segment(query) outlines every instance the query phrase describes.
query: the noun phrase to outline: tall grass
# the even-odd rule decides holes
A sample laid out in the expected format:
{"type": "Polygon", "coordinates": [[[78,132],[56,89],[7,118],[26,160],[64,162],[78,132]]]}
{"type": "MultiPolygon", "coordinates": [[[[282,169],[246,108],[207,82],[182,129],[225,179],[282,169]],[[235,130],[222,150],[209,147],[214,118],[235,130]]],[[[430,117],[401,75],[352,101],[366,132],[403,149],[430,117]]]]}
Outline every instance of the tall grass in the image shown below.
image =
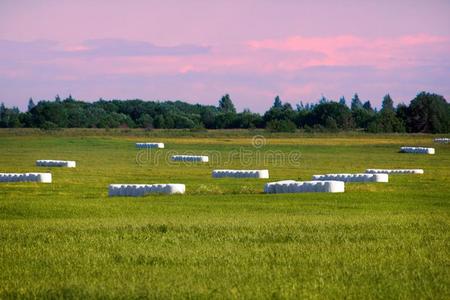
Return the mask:
{"type": "Polygon", "coordinates": [[[209,138],[163,135],[158,140],[166,143],[166,149],[158,151],[164,156],[171,152],[219,153],[222,159],[206,164],[169,163],[165,160],[143,160],[137,163],[134,142],[143,140],[134,134],[95,134],[75,131],[66,136],[29,133],[22,136],[0,131],[0,172],[51,171],[55,181],[51,184],[23,183],[0,183],[0,298],[242,298],[421,298],[448,299],[450,295],[450,166],[450,145],[433,145],[431,136],[423,135],[374,135],[310,136],[267,136],[267,144],[257,150],[251,145],[251,135],[222,137],[213,132],[209,138]],[[347,184],[344,194],[300,194],[266,195],[262,192],[264,182],[285,179],[310,180],[313,174],[332,172],[361,172],[367,168],[424,168],[425,175],[391,175],[389,183],[347,184]],[[284,160],[267,162],[252,159],[249,168],[269,168],[271,179],[212,179],[212,168],[240,168],[242,161],[229,153],[242,149],[264,154],[270,151],[301,152],[300,164],[293,166],[284,160]],[[107,186],[111,183],[154,183],[175,182],[186,183],[187,195],[107,198],[107,186]],[[76,169],[34,167],[34,160],[47,159],[77,160],[76,169]],[[436,155],[399,154],[398,147],[405,144],[436,147],[436,155]]]}

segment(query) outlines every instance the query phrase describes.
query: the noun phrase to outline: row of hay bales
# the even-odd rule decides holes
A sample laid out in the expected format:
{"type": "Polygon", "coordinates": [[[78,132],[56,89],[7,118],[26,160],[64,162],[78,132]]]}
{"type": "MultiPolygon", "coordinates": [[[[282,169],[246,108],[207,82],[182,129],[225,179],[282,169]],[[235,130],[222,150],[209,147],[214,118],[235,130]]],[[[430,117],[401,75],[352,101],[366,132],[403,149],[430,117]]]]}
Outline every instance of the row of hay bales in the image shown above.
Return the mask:
{"type": "Polygon", "coordinates": [[[209,158],[208,156],[198,155],[174,155],[170,158],[174,161],[194,162],[209,162],[209,158]]]}
{"type": "MultiPolygon", "coordinates": [[[[367,169],[365,173],[349,174],[335,174],[313,175],[312,181],[305,181],[285,180],[274,182],[266,183],[264,189],[264,193],[289,193],[312,192],[332,192],[330,193],[345,192],[345,182],[388,182],[389,174],[422,174],[425,172],[421,169],[367,169]]],[[[152,193],[167,194],[181,194],[185,193],[186,189],[184,184],[111,184],[109,187],[109,196],[141,196],[152,193]]],[[[52,173],[0,173],[0,182],[33,182],[52,183],[52,173]]],[[[269,179],[269,170],[212,170],[212,178],[252,178],[269,179]]],[[[76,161],[54,160],[37,160],[35,165],[46,167],[61,167],[76,168],[76,161]]],[[[174,161],[203,162],[209,162],[208,156],[200,155],[175,155],[170,158],[174,161]]],[[[435,154],[435,148],[415,147],[401,147],[399,152],[406,153],[435,154]]],[[[161,149],[165,148],[164,143],[136,143],[136,147],[140,149],[161,149]]],[[[449,138],[436,138],[434,142],[444,143],[448,142],[449,138]]]]}
{"type": "Polygon", "coordinates": [[[51,183],[52,181],[52,177],[51,173],[0,173],[0,182],[32,182],[51,183]]]}
{"type": "Polygon", "coordinates": [[[76,162],[74,161],[56,160],[37,160],[36,162],[36,166],[49,167],[62,167],[75,168],[76,166],[76,162]]]}
{"type": "Polygon", "coordinates": [[[144,143],[140,142],[142,143],[136,143],[136,147],[140,149],[142,149],[149,148],[147,149],[156,148],[163,148],[165,147],[164,143],[151,143],[146,142],[144,143]]]}
{"type": "MultiPolygon", "coordinates": [[[[288,180],[266,183],[264,189],[264,193],[289,193],[312,192],[326,192],[337,193],[345,191],[345,183],[352,182],[388,182],[389,178],[388,174],[422,174],[425,172],[421,169],[366,169],[367,173],[347,174],[335,174],[313,175],[313,181],[300,181],[288,180]],[[380,173],[381,170],[386,173],[380,173]]],[[[184,184],[160,184],[150,185],[128,184],[112,184],[109,188],[109,196],[139,196],[152,193],[177,194],[186,192],[184,184]]],[[[212,173],[213,178],[222,178],[226,177],[235,178],[258,178],[265,179],[269,178],[269,174],[268,170],[213,170],[212,173]]]]}
{"type": "Polygon", "coordinates": [[[316,192],[321,192],[340,193],[345,191],[345,183],[342,181],[304,181],[285,180],[281,181],[266,183],[264,187],[264,193],[293,193],[316,192]]]}
{"type": "Polygon", "coordinates": [[[269,171],[267,170],[232,170],[223,169],[219,170],[213,170],[212,173],[212,177],[215,178],[223,178],[227,177],[234,178],[251,178],[268,179],[269,177],[269,171]]]}
{"type": "Polygon", "coordinates": [[[109,196],[142,196],[153,193],[160,194],[184,194],[186,189],[184,184],[110,184],[109,187],[109,196]]]}
{"type": "Polygon", "coordinates": [[[379,174],[423,174],[425,170],[421,169],[368,169],[364,172],[366,173],[379,174]]]}
{"type": "Polygon", "coordinates": [[[353,182],[388,182],[389,178],[388,177],[389,175],[384,173],[380,173],[376,174],[370,173],[369,174],[363,173],[353,174],[343,173],[341,174],[331,174],[317,175],[313,175],[313,180],[330,180],[334,181],[353,182]]]}
{"type": "Polygon", "coordinates": [[[424,170],[420,169],[367,169],[365,173],[347,174],[349,173],[335,174],[313,175],[312,181],[302,181],[286,180],[268,183],[264,186],[264,193],[289,193],[312,192],[324,192],[339,193],[345,191],[345,183],[352,182],[352,183],[359,182],[380,182],[387,183],[389,180],[389,174],[424,174],[424,170]]]}
{"type": "MultiPolygon", "coordinates": [[[[417,147],[405,146],[400,148],[400,152],[405,153],[433,154],[435,154],[435,149],[433,148],[421,147],[417,147]]],[[[208,162],[207,157],[203,156],[187,155],[176,155],[172,156],[172,160],[179,161],[195,161],[208,162]]],[[[161,149],[165,148],[164,143],[160,143],[150,142],[144,143],[136,143],[136,147],[140,149],[150,149],[157,148],[161,149]]],[[[448,138],[437,138],[433,141],[440,143],[448,143],[450,139],[448,138]]]]}
{"type": "MultiPolygon", "coordinates": [[[[52,173],[46,173],[34,172],[32,173],[0,173],[0,182],[29,182],[48,183],[52,183],[52,173]]],[[[36,166],[43,167],[60,167],[75,168],[76,166],[76,161],[56,160],[36,160],[36,166]]]]}
{"type": "Polygon", "coordinates": [[[418,147],[401,147],[400,150],[401,153],[410,153],[425,154],[429,154],[433,155],[435,154],[435,150],[434,148],[418,147]]]}
{"type": "MultiPolygon", "coordinates": [[[[367,169],[366,173],[350,174],[335,174],[313,175],[313,181],[305,181],[285,180],[266,183],[264,189],[264,193],[290,193],[313,192],[323,192],[340,193],[345,191],[345,182],[388,182],[389,178],[389,174],[423,174],[423,170],[419,169],[367,169]]],[[[127,196],[144,195],[150,193],[161,193],[172,194],[185,193],[185,186],[181,184],[159,184],[149,185],[127,184],[113,184],[109,186],[109,196],[127,196]]],[[[212,171],[212,178],[250,178],[269,179],[269,170],[240,170],[220,169],[212,171]]],[[[185,155],[177,155],[170,157],[173,161],[209,162],[208,156],[185,155]]],[[[410,147],[402,147],[400,151],[410,153],[425,153],[434,154],[434,148],[410,147]],[[422,150],[427,148],[427,151],[422,150]]],[[[164,143],[136,143],[136,148],[164,148],[164,143]]]]}
{"type": "Polygon", "coordinates": [[[450,138],[436,138],[435,137],[434,142],[439,143],[448,143],[450,142],[450,138]]]}

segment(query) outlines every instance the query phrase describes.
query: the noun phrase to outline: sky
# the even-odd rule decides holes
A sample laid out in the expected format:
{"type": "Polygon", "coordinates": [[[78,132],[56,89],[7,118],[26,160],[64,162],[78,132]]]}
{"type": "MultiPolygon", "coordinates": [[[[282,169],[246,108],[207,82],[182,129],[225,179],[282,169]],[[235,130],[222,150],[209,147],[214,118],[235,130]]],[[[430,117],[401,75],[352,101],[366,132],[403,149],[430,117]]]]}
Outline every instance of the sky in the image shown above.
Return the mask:
{"type": "Polygon", "coordinates": [[[266,1],[236,0],[167,0],[163,1],[117,0],[76,1],[56,0],[0,0],[0,102],[25,110],[30,96],[36,101],[44,99],[53,100],[58,93],[63,99],[70,94],[75,98],[86,101],[106,99],[182,100],[186,102],[217,105],[221,96],[228,93],[238,109],[248,108],[256,112],[263,112],[271,106],[276,95],[280,95],[281,100],[292,104],[317,102],[322,96],[336,101],[344,95],[348,104],[355,92],[363,101],[370,100],[373,106],[379,107],[384,95],[389,92],[395,103],[408,103],[420,91],[435,92],[450,100],[450,0],[380,0],[376,1],[352,0],[331,1],[281,0],[266,1]]]}

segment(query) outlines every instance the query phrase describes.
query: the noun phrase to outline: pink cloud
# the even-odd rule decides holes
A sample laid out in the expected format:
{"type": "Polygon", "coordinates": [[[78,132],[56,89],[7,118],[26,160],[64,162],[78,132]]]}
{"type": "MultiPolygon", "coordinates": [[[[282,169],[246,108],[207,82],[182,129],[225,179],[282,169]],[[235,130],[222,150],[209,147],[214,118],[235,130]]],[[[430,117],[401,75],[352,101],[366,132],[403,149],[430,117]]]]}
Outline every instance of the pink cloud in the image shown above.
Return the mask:
{"type": "MultiPolygon", "coordinates": [[[[370,65],[379,68],[395,67],[415,64],[419,66],[424,59],[432,57],[439,56],[439,61],[449,53],[450,49],[450,38],[446,36],[437,36],[422,34],[414,35],[402,36],[395,38],[382,37],[378,38],[366,38],[354,36],[312,37],[306,37],[296,36],[283,39],[277,39],[255,40],[247,42],[247,46],[254,51],[271,50],[288,53],[294,53],[304,51],[313,51],[325,53],[325,57],[321,59],[316,59],[303,64],[303,66],[315,66],[326,65],[330,66],[357,65],[370,65]]],[[[284,63],[280,61],[279,65],[283,70],[295,69],[296,65],[302,66],[294,61],[293,64],[288,62],[284,63]]]]}
{"type": "Polygon", "coordinates": [[[89,50],[90,48],[82,44],[74,44],[76,45],[70,44],[72,45],[66,45],[62,47],[62,51],[69,52],[84,52],[89,50]]]}
{"type": "Polygon", "coordinates": [[[323,37],[308,37],[294,36],[283,39],[275,40],[270,39],[262,40],[250,41],[247,43],[250,48],[257,49],[268,49],[284,51],[300,51],[304,50],[317,51],[326,51],[330,49],[334,49],[344,47],[348,45],[357,45],[362,43],[362,39],[357,37],[351,36],[323,37]]]}
{"type": "Polygon", "coordinates": [[[350,35],[326,37],[309,37],[295,36],[279,39],[252,40],[247,42],[227,45],[218,45],[214,47],[196,46],[178,46],[166,47],[156,46],[148,42],[136,42],[120,40],[100,40],[90,43],[98,47],[112,44],[113,50],[91,51],[87,43],[66,44],[48,43],[9,44],[11,49],[14,45],[20,48],[22,52],[9,51],[11,57],[19,53],[26,53],[30,58],[30,64],[21,66],[12,66],[9,71],[11,75],[28,74],[27,69],[42,65],[53,66],[66,74],[58,74],[58,78],[65,76],[83,76],[83,74],[99,75],[104,74],[139,74],[146,75],[169,74],[186,74],[194,72],[211,72],[222,73],[233,72],[267,74],[283,72],[288,76],[310,67],[323,66],[368,66],[385,70],[401,67],[440,64],[448,62],[450,47],[449,37],[422,34],[390,37],[369,38],[350,35]],[[37,46],[40,54],[31,60],[37,46]],[[125,45],[124,48],[114,48],[118,45],[125,45]]]}
{"type": "MultiPolygon", "coordinates": [[[[357,36],[311,37],[296,36],[279,39],[254,40],[240,43],[220,44],[206,48],[207,52],[198,53],[198,47],[160,47],[147,42],[137,43],[125,43],[128,48],[111,51],[90,51],[85,43],[63,44],[52,42],[2,42],[7,46],[0,50],[0,57],[8,58],[0,62],[0,76],[7,82],[27,82],[36,81],[35,89],[47,89],[54,93],[61,90],[76,95],[93,93],[94,97],[144,97],[148,95],[159,98],[175,99],[190,95],[204,103],[213,103],[224,93],[230,93],[234,99],[247,99],[239,107],[248,107],[261,111],[271,105],[274,96],[278,94],[286,101],[313,101],[319,99],[321,94],[337,100],[343,93],[349,98],[353,92],[359,92],[363,98],[368,94],[374,99],[381,99],[384,93],[404,93],[402,89],[408,90],[408,98],[419,90],[448,91],[445,70],[449,65],[450,42],[448,37],[420,34],[391,37],[370,38],[357,36]],[[142,51],[141,47],[149,45],[153,52],[142,51]]],[[[30,95],[34,95],[32,87],[25,84],[30,95]]]]}
{"type": "Polygon", "coordinates": [[[445,43],[449,42],[449,37],[443,36],[435,36],[423,34],[419,34],[415,35],[409,35],[399,38],[399,41],[401,45],[415,45],[432,44],[436,44],[445,43]]]}
{"type": "Polygon", "coordinates": [[[395,38],[379,37],[381,38],[362,38],[362,37],[346,35],[342,36],[320,37],[307,37],[295,36],[277,40],[271,39],[247,41],[247,45],[253,49],[269,49],[283,51],[301,51],[305,50],[326,52],[344,48],[355,47],[373,47],[387,47],[391,45],[395,47],[403,46],[424,45],[436,44],[449,42],[449,37],[445,36],[435,36],[423,34],[418,34],[416,35],[408,35],[395,38]]]}

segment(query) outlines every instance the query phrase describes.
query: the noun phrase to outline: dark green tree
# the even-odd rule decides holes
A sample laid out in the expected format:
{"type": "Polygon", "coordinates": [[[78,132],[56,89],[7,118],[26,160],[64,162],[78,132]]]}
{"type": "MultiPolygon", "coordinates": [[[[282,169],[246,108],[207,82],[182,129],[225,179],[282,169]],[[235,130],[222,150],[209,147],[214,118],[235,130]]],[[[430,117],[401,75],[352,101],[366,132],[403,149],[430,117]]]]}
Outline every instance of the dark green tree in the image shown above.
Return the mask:
{"type": "Polygon", "coordinates": [[[367,101],[363,104],[363,108],[366,110],[371,111],[373,111],[373,109],[369,100],[367,101]]]}
{"type": "Polygon", "coordinates": [[[153,119],[149,114],[145,113],[144,112],[137,120],[136,125],[141,128],[152,129],[153,127],[153,119]]]}
{"type": "Polygon", "coordinates": [[[71,108],[68,112],[68,127],[75,128],[89,127],[88,126],[88,120],[85,109],[79,106],[78,106],[71,108]]]}
{"type": "Polygon", "coordinates": [[[376,116],[367,126],[368,127],[368,131],[373,132],[385,132],[389,133],[394,132],[405,132],[405,125],[403,121],[397,117],[394,107],[393,101],[389,94],[384,96],[382,103],[382,108],[380,112],[376,116]]]}
{"type": "Polygon", "coordinates": [[[154,127],[158,129],[165,128],[166,128],[166,126],[165,119],[163,115],[157,115],[155,119],[154,120],[154,127]]]}
{"type": "Polygon", "coordinates": [[[354,111],[358,109],[362,109],[362,105],[363,107],[361,100],[360,100],[358,95],[359,94],[355,93],[352,99],[351,104],[351,110],[354,111]]]}
{"type": "Polygon", "coordinates": [[[388,94],[384,96],[382,103],[382,107],[381,111],[389,111],[394,112],[394,103],[389,94],[388,94]]]}
{"type": "Polygon", "coordinates": [[[28,111],[30,111],[36,106],[32,98],[30,96],[30,100],[29,98],[27,109],[28,107],[28,111]]]}
{"type": "Polygon", "coordinates": [[[353,128],[353,123],[352,114],[349,108],[345,105],[332,101],[328,101],[330,102],[321,103],[315,106],[311,113],[307,116],[307,120],[306,125],[313,128],[316,124],[325,127],[330,126],[333,130],[337,128],[340,129],[347,130],[353,128]]]}
{"type": "Polygon", "coordinates": [[[396,111],[396,115],[399,120],[404,124],[406,125],[408,121],[408,106],[402,103],[401,103],[397,105],[396,111]]]}
{"type": "Polygon", "coordinates": [[[217,111],[215,109],[209,108],[207,108],[203,110],[200,115],[201,121],[203,123],[204,127],[208,129],[212,129],[216,128],[216,126],[215,119],[217,115],[217,111]]]}
{"type": "Polygon", "coordinates": [[[358,95],[358,94],[355,93],[354,97],[352,99],[351,106],[352,116],[356,127],[360,129],[364,129],[367,128],[369,122],[370,122],[374,119],[375,115],[375,114],[371,106],[371,105],[370,101],[366,101],[363,105],[362,103],[358,95]]]}
{"type": "MultiPolygon", "coordinates": [[[[289,121],[295,124],[297,113],[293,109],[290,103],[283,104],[278,95],[274,101],[273,106],[264,114],[263,119],[266,125],[275,120],[280,121],[289,121]]],[[[290,124],[277,122],[272,124],[273,126],[278,127],[290,126],[290,124]]]]}
{"type": "Polygon", "coordinates": [[[438,133],[448,133],[450,130],[450,109],[449,105],[444,97],[440,95],[423,92],[420,92],[411,102],[408,111],[408,130],[411,132],[438,133]]]}
{"type": "Polygon", "coordinates": [[[236,110],[234,105],[229,95],[227,94],[220,99],[219,104],[219,110],[223,113],[236,113],[236,110]]]}
{"type": "Polygon", "coordinates": [[[295,132],[297,128],[295,124],[292,121],[288,120],[278,120],[274,119],[276,120],[272,120],[267,123],[266,127],[269,131],[278,132],[295,132]]]}
{"type": "Polygon", "coordinates": [[[21,116],[19,109],[16,107],[10,108],[6,108],[3,103],[0,106],[0,127],[7,128],[14,128],[21,127],[22,125],[20,121],[20,114],[21,116]]]}
{"type": "Polygon", "coordinates": [[[277,95],[274,100],[274,102],[272,108],[281,108],[282,106],[282,101],[281,101],[279,96],[277,95]]]}

